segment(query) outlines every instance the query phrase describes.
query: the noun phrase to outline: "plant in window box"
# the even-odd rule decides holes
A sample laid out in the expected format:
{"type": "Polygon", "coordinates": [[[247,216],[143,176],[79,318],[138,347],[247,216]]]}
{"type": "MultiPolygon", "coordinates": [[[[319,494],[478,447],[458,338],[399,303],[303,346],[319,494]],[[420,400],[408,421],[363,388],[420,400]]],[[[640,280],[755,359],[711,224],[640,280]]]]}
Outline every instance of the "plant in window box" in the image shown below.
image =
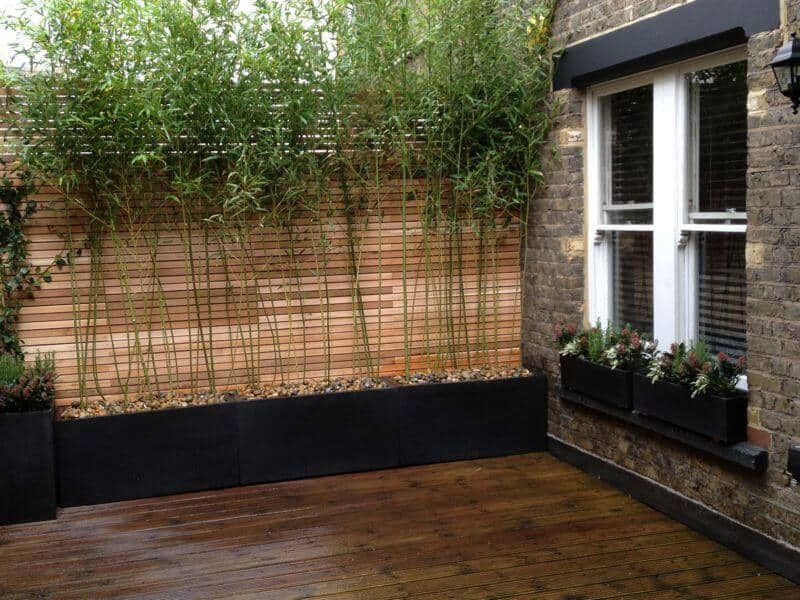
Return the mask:
{"type": "Polygon", "coordinates": [[[747,396],[736,388],[737,384],[744,372],[746,366],[744,357],[734,360],[723,352],[713,357],[706,345],[702,340],[688,347],[684,344],[672,344],[670,351],[661,353],[652,359],[647,377],[641,374],[634,375],[633,388],[634,410],[724,443],[734,443],[746,439],[746,417],[747,396]]]}
{"type": "Polygon", "coordinates": [[[16,523],[54,518],[56,513],[55,473],[53,449],[53,418],[52,407],[55,394],[55,374],[53,357],[49,355],[37,357],[33,364],[26,364],[21,356],[10,354],[0,354],[0,457],[3,467],[0,471],[0,524],[16,523]]]}
{"type": "Polygon", "coordinates": [[[561,349],[561,377],[564,388],[581,394],[604,403],[628,409],[632,407],[632,373],[644,369],[655,347],[654,343],[629,326],[619,329],[609,326],[604,328],[599,324],[581,332],[575,327],[557,328],[556,337],[561,349]]]}

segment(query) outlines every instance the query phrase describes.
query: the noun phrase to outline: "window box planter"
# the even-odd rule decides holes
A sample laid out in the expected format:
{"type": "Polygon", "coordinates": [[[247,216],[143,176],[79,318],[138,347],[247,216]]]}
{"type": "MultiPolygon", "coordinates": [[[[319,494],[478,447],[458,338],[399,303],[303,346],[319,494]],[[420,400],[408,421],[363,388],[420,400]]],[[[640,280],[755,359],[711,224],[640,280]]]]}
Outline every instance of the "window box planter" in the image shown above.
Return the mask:
{"type": "Polygon", "coordinates": [[[634,409],[644,415],[654,417],[682,428],[708,437],[715,441],[730,444],[746,440],[747,410],[747,394],[741,394],[731,398],[724,398],[713,395],[706,395],[700,398],[691,398],[691,390],[675,383],[661,382],[654,384],[644,375],[635,374],[633,381],[633,397],[634,409]]]}
{"type": "Polygon", "coordinates": [[[626,409],[632,408],[632,372],[612,368],[594,363],[579,357],[560,356],[562,386],[566,389],[586,396],[603,403],[626,409]]]}
{"type": "Polygon", "coordinates": [[[53,442],[53,414],[51,410],[33,412],[0,414],[0,503],[0,525],[53,519],[56,515],[56,496],[53,442]]]}

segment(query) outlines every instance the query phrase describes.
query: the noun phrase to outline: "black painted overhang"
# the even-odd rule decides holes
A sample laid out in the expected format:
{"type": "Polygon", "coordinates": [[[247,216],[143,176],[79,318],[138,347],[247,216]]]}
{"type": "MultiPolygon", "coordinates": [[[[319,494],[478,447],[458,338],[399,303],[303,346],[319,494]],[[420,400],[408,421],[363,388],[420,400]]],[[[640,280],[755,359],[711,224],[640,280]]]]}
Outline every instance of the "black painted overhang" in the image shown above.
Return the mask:
{"type": "Polygon", "coordinates": [[[780,0],[695,0],[687,4],[567,48],[558,61],[553,88],[584,87],[742,44],[753,34],[778,28],[780,24],[780,0]]]}

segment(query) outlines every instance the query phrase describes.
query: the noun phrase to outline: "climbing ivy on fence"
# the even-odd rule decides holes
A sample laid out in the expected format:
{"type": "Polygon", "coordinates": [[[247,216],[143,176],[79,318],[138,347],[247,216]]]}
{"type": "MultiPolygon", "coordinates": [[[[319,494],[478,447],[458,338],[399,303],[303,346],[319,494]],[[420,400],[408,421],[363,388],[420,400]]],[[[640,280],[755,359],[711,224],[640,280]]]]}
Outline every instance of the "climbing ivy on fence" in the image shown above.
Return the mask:
{"type": "MultiPolygon", "coordinates": [[[[215,361],[211,274],[216,268],[247,270],[258,293],[255,302],[233,292],[228,310],[248,317],[231,319],[232,334],[247,341],[243,361],[253,384],[271,376],[263,371],[259,338],[271,338],[275,380],[284,365],[306,365],[306,345],[281,336],[274,303],[286,303],[289,321],[306,319],[303,294],[292,295],[287,284],[274,291],[258,277],[279,268],[284,280],[299,285],[300,240],[310,236],[317,274],[327,367],[331,371],[330,294],[327,272],[332,224],[338,216],[345,222],[354,337],[352,354],[363,373],[378,374],[383,334],[370,333],[362,283],[364,234],[384,214],[380,196],[369,193],[390,178],[401,182],[403,313],[407,320],[424,305],[424,346],[436,366],[451,366],[480,352],[490,362],[491,331],[472,339],[466,322],[464,270],[474,267],[478,273],[478,318],[488,323],[492,266],[502,229],[512,223],[525,233],[528,202],[542,176],[542,161],[553,110],[549,97],[552,68],[548,34],[555,0],[540,0],[525,8],[503,0],[257,0],[253,12],[243,13],[234,0],[27,0],[24,13],[5,22],[19,35],[18,51],[32,68],[6,75],[19,138],[16,157],[38,182],[56,187],[66,200],[66,211],[83,215],[90,223],[86,242],[68,237],[68,255],[86,244],[91,257],[89,312],[74,315],[81,385],[97,377],[90,365],[103,289],[100,262],[103,243],[112,247],[129,324],[126,350],[145,384],[131,390],[130,372],[116,377],[124,394],[159,391],[149,332],[161,330],[171,387],[188,383],[171,379],[178,361],[171,320],[157,263],[160,228],[176,232],[184,247],[186,288],[193,291],[186,308],[195,326],[188,329],[189,388],[201,386],[197,373],[207,372],[212,390],[220,371],[215,361]],[[426,298],[416,298],[408,283],[410,239],[407,216],[412,209],[423,216],[426,298]],[[266,228],[286,240],[281,256],[262,258],[252,240],[266,228]],[[132,273],[148,272],[152,284],[144,299],[132,282],[132,273]],[[477,265],[465,265],[461,258],[466,243],[477,244],[477,265]],[[412,189],[411,181],[425,179],[425,190],[412,189]]],[[[404,367],[409,372],[415,333],[407,326],[403,333],[404,367]]]]}
{"type": "MultiPolygon", "coordinates": [[[[20,357],[24,355],[17,327],[18,320],[23,301],[32,297],[34,292],[40,288],[43,283],[51,281],[51,273],[50,266],[43,268],[30,262],[28,251],[28,241],[24,229],[27,222],[37,210],[37,202],[29,197],[30,188],[23,184],[16,184],[7,177],[0,178],[0,203],[2,207],[0,214],[0,269],[2,269],[2,293],[0,297],[0,354],[10,354],[20,357]]],[[[57,259],[58,265],[63,264],[57,259]]]]}

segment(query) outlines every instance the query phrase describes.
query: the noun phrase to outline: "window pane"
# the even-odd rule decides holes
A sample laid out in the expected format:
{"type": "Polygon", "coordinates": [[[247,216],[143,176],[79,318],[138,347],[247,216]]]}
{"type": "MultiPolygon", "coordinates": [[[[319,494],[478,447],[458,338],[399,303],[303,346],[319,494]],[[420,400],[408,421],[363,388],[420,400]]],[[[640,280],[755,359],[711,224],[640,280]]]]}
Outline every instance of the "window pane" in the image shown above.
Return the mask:
{"type": "Polygon", "coordinates": [[[734,356],[746,354],[746,286],[745,263],[745,235],[726,233],[704,233],[699,236],[699,262],[698,315],[699,337],[707,341],[710,349],[716,352],[724,351],[734,356]]]}
{"type": "Polygon", "coordinates": [[[607,224],[652,224],[652,209],[638,209],[636,210],[619,210],[607,211],[606,220],[607,224]]]}
{"type": "Polygon", "coordinates": [[[745,211],[747,155],[747,73],[746,62],[739,62],[697,72],[690,75],[697,141],[697,204],[694,210],[706,212],[745,211]]]}
{"type": "MultiPolygon", "coordinates": [[[[608,175],[609,179],[606,186],[606,203],[614,206],[634,204],[652,204],[653,156],[653,87],[649,85],[608,96],[604,100],[604,123],[606,146],[608,175]]],[[[652,222],[652,209],[647,207],[646,211],[633,213],[608,213],[609,222],[652,222]]]]}
{"type": "Polygon", "coordinates": [[[621,326],[628,324],[647,332],[653,332],[653,253],[652,234],[648,232],[614,232],[611,239],[612,259],[613,322],[621,326]]]}

